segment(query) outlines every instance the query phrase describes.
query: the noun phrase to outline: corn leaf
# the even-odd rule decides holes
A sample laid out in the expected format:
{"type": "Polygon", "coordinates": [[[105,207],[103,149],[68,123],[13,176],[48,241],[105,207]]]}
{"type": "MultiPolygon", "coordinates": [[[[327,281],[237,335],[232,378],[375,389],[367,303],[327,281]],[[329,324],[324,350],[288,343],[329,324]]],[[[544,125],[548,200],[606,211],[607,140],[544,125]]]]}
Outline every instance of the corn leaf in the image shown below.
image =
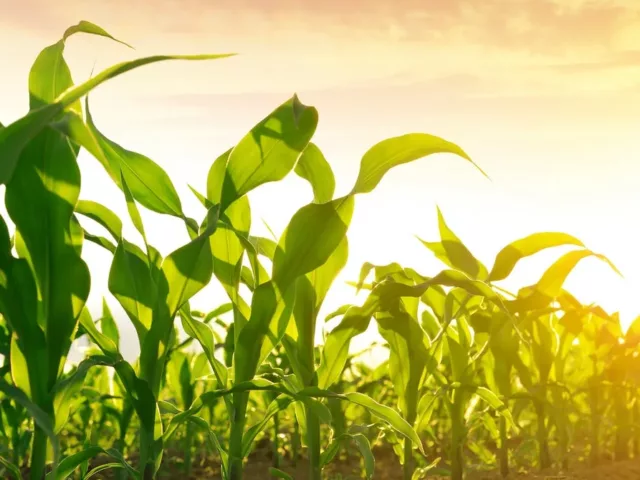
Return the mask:
{"type": "Polygon", "coordinates": [[[75,207],[75,212],[91,219],[97,222],[109,232],[115,241],[118,241],[122,235],[122,222],[118,216],[111,210],[107,207],[96,202],[85,200],[79,200],[75,207]]]}
{"type": "Polygon", "coordinates": [[[482,280],[486,279],[488,273],[485,266],[478,260],[473,255],[456,235],[448,226],[440,209],[438,207],[438,222],[441,240],[438,242],[427,242],[420,240],[423,244],[433,252],[435,256],[448,266],[463,272],[473,279],[478,279],[482,280]]]}
{"type": "MultiPolygon", "coordinates": [[[[54,476],[53,472],[46,476],[46,480],[63,480],[69,477],[85,462],[99,455],[106,455],[117,460],[116,465],[127,470],[128,474],[137,480],[141,478],[140,473],[125,461],[121,453],[114,449],[104,449],[98,446],[88,446],[82,450],[61,460],[54,476]]],[[[84,479],[89,478],[85,476],[84,479]]]]}
{"type": "Polygon", "coordinates": [[[413,133],[383,140],[369,149],[362,158],[360,169],[357,179],[352,191],[353,194],[371,192],[378,184],[386,173],[395,166],[411,162],[429,155],[439,153],[449,153],[457,155],[472,163],[479,170],[484,174],[480,168],[475,165],[468,155],[458,146],[441,138],[429,134],[413,133]]]}
{"type": "Polygon", "coordinates": [[[297,175],[309,182],[313,190],[315,203],[325,203],[332,200],[335,189],[335,180],[333,172],[329,164],[320,150],[314,143],[309,143],[302,153],[296,165],[294,170],[297,175]]]}
{"type": "Polygon", "coordinates": [[[584,246],[581,241],[570,235],[558,232],[543,232],[533,234],[513,242],[501,250],[496,257],[495,261],[487,280],[492,281],[498,281],[507,278],[517,264],[519,260],[533,255],[548,248],[567,245],[575,245],[580,247],[584,246]]]}
{"type": "Polygon", "coordinates": [[[215,55],[157,55],[120,63],[106,69],[86,82],[65,90],[56,97],[54,102],[32,110],[26,115],[0,131],[0,184],[6,184],[11,179],[23,149],[34,138],[63,112],[76,104],[76,111],[68,119],[75,119],[76,121],[66,126],[67,132],[74,141],[85,148],[90,152],[95,151],[97,145],[90,145],[90,136],[77,126],[85,124],[80,120],[78,123],[77,101],[101,84],[124,73],[145,65],[170,60],[207,60],[223,58],[231,56],[230,54],[219,54],[215,55]]]}
{"type": "MultiPolygon", "coordinates": [[[[254,127],[229,153],[223,177],[219,177],[218,183],[221,181],[219,202],[221,206],[221,212],[226,211],[227,207],[253,189],[265,183],[281,180],[293,169],[301,153],[305,149],[316,129],[318,118],[316,108],[304,106],[295,94],[254,127]]],[[[217,198],[208,195],[209,199],[217,203],[217,198]]]]}

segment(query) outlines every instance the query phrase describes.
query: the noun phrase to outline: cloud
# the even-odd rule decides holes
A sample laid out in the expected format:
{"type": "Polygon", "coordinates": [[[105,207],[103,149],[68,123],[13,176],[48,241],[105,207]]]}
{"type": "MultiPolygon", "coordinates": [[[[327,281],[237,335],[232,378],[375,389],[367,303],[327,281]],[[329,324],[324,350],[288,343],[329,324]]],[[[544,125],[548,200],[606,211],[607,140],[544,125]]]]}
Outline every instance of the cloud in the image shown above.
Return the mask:
{"type": "Polygon", "coordinates": [[[312,37],[339,33],[343,39],[384,39],[396,42],[416,41],[434,44],[470,43],[508,50],[518,50],[555,55],[582,48],[604,49],[615,48],[621,32],[640,26],[640,3],[626,0],[396,0],[392,2],[385,0],[326,0],[322,2],[294,0],[160,0],[86,2],[82,0],[61,0],[53,4],[35,0],[26,0],[18,6],[3,10],[3,24],[11,23],[34,29],[44,28],[72,14],[82,16],[90,15],[94,21],[114,23],[151,34],[213,36],[217,33],[236,37],[265,35],[264,42],[278,38],[299,36],[301,42],[312,37]]]}
{"type": "MultiPolygon", "coordinates": [[[[39,45],[44,32],[53,41],[70,24],[82,19],[95,21],[115,35],[135,45],[138,54],[175,52],[236,51],[242,55],[221,64],[149,67],[126,78],[132,93],[160,93],[179,84],[181,91],[192,93],[215,91],[222,93],[316,91],[324,89],[421,86],[445,95],[543,95],[569,93],[575,88],[573,74],[600,72],[597,78],[584,74],[579,87],[584,93],[628,88],[640,80],[623,68],[635,66],[640,54],[627,45],[640,37],[640,3],[626,0],[358,0],[327,0],[323,2],[292,0],[156,0],[87,2],[83,0],[61,0],[53,7],[40,0],[27,0],[0,18],[0,25],[10,23],[39,45]]],[[[94,58],[97,51],[101,67],[121,59],[122,53],[81,36],[69,43],[71,47],[87,43],[79,58],[94,58]]],[[[0,43],[10,44],[0,33],[0,43]]]]}
{"type": "Polygon", "coordinates": [[[570,74],[612,70],[617,69],[640,68],[640,50],[627,50],[629,51],[615,52],[610,54],[597,60],[587,62],[565,63],[544,66],[544,68],[560,73],[565,73],[570,74]]]}

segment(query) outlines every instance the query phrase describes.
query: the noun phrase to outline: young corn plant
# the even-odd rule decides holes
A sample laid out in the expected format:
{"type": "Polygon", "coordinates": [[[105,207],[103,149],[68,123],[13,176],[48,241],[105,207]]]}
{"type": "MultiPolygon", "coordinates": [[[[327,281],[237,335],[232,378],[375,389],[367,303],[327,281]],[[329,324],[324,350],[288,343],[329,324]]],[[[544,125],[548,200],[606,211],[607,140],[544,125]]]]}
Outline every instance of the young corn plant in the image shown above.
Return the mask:
{"type": "MultiPolygon", "coordinates": [[[[427,299],[434,290],[444,297],[444,292],[438,285],[457,287],[457,292],[463,292],[463,296],[482,298],[483,293],[491,298],[496,298],[492,291],[480,282],[475,282],[451,270],[445,270],[435,277],[429,278],[421,276],[411,269],[404,269],[396,264],[379,267],[367,264],[363,268],[358,286],[361,287],[368,273],[373,269],[376,275],[368,298],[362,307],[351,307],[344,312],[341,323],[327,336],[321,368],[321,379],[328,383],[334,381],[335,375],[343,367],[350,340],[356,335],[365,331],[372,316],[376,320],[380,334],[389,343],[390,353],[388,367],[398,398],[398,406],[404,417],[412,425],[420,425],[433,408],[433,402],[420,402],[425,398],[432,379],[446,389],[446,380],[436,369],[442,357],[443,347],[442,341],[450,322],[436,323],[425,326],[434,336],[428,334],[418,320],[418,298],[427,299]]],[[[416,470],[413,460],[413,451],[411,443],[405,441],[404,449],[399,452],[404,464],[404,478],[410,479],[423,474],[430,468],[416,470]]],[[[447,303],[452,308],[453,295],[447,303]]],[[[483,395],[485,390],[472,388],[483,395]]]]}
{"type": "MultiPolygon", "coordinates": [[[[517,359],[518,350],[514,349],[513,334],[526,341],[529,346],[539,374],[539,386],[533,386],[525,369],[520,368],[522,381],[532,391],[538,419],[538,440],[540,451],[540,468],[547,468],[551,462],[548,448],[545,406],[547,399],[547,387],[556,350],[556,335],[550,323],[553,302],[563,295],[562,287],[569,274],[582,259],[594,256],[608,263],[615,272],[619,273],[607,258],[589,250],[576,238],[563,233],[553,232],[536,233],[518,240],[508,245],[499,252],[490,271],[472,255],[470,251],[448,227],[440,211],[438,211],[441,242],[423,242],[441,261],[474,279],[484,281],[495,288],[494,283],[506,279],[520,260],[552,247],[574,245],[583,248],[566,253],[547,269],[535,285],[522,289],[514,300],[503,298],[501,311],[494,314],[484,314],[484,325],[489,334],[488,340],[479,351],[478,359],[487,352],[487,347],[498,354],[501,366],[497,373],[503,398],[508,399],[511,392],[511,367],[521,367],[522,362],[517,359]]],[[[507,451],[502,451],[500,463],[503,474],[508,470],[507,451]]],[[[506,437],[500,442],[506,446],[506,437]]],[[[505,434],[507,428],[501,428],[505,434]]]]}
{"type": "MultiPolygon", "coordinates": [[[[227,290],[234,307],[234,358],[232,378],[235,386],[254,380],[260,364],[287,333],[285,344],[296,376],[296,382],[290,389],[326,395],[317,379],[313,355],[316,318],[323,299],[331,283],[346,261],[347,248],[346,235],[352,214],[355,195],[372,191],[388,170],[394,166],[412,161],[432,153],[454,153],[469,159],[458,147],[439,138],[424,134],[412,134],[383,141],[370,149],[363,158],[359,175],[354,188],[345,196],[333,200],[333,174],[316,146],[307,146],[310,134],[297,150],[284,147],[297,143],[271,140],[284,150],[279,163],[282,167],[275,174],[266,169],[275,159],[261,156],[274,150],[259,149],[254,144],[272,118],[268,117],[234,148],[216,160],[210,171],[206,199],[202,198],[204,205],[220,204],[221,226],[212,238],[215,275],[227,290]],[[276,245],[249,236],[250,220],[249,203],[242,195],[259,184],[283,178],[291,169],[312,184],[315,202],[299,209],[276,245]],[[250,305],[239,294],[244,252],[250,256],[255,287],[250,305]],[[270,277],[256,258],[259,250],[273,262],[270,277]]],[[[228,476],[234,480],[242,477],[246,409],[249,390],[234,393],[231,400],[233,411],[230,438],[228,476]]],[[[311,478],[319,478],[321,469],[317,404],[307,404],[304,421],[311,466],[311,478]]],[[[313,131],[317,119],[315,110],[301,105],[293,98],[294,112],[278,124],[294,132],[290,124],[305,125],[305,120],[295,118],[306,114],[313,131]]],[[[388,416],[392,413],[367,400],[354,395],[348,399],[364,403],[379,415],[388,416]]],[[[204,336],[211,337],[203,331],[202,345],[206,351],[211,349],[204,336]]],[[[191,322],[190,330],[197,334],[197,326],[191,322]]],[[[404,423],[400,422],[404,431],[411,435],[404,423]]],[[[219,378],[225,374],[217,367],[219,378]]]]}
{"type": "Polygon", "coordinates": [[[88,269],[81,257],[83,233],[73,215],[80,191],[80,174],[76,160],[80,145],[96,151],[97,140],[83,120],[80,99],[103,82],[146,64],[173,59],[197,60],[220,58],[220,55],[196,56],[154,56],[121,63],[101,72],[87,82],[74,86],[69,69],[63,56],[66,39],[77,33],[93,34],[113,39],[107,32],[92,23],[84,21],[66,30],[60,41],[43,50],[35,61],[29,76],[30,110],[28,114],[0,130],[0,182],[6,185],[5,206],[15,228],[15,247],[18,257],[13,256],[6,223],[2,221],[2,269],[7,280],[4,284],[0,309],[13,330],[11,351],[14,386],[4,385],[3,391],[28,406],[37,419],[31,457],[31,478],[38,479],[44,476],[48,445],[53,447],[55,468],[58,454],[55,432],[59,431],[67,417],[70,392],[76,387],[91,364],[103,360],[94,360],[78,370],[75,378],[61,379],[62,370],[89,292],[90,280],[88,269]]]}

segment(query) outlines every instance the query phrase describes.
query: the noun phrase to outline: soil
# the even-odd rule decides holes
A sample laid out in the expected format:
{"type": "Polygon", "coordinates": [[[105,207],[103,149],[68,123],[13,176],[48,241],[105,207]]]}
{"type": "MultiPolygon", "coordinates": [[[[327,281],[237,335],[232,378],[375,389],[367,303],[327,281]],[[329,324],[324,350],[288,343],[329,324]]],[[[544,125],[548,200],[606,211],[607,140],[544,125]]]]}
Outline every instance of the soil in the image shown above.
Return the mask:
{"type": "MultiPolygon", "coordinates": [[[[533,480],[640,480],[640,457],[633,460],[606,463],[595,467],[584,465],[576,465],[569,473],[553,470],[541,472],[533,469],[529,472],[511,473],[507,479],[533,480]]],[[[219,464],[213,459],[201,458],[195,459],[190,475],[185,475],[182,459],[177,453],[173,455],[169,451],[158,475],[158,479],[201,480],[209,479],[216,480],[220,479],[219,464]]],[[[402,468],[391,449],[375,449],[376,466],[374,478],[381,480],[402,480],[402,468]]],[[[273,465],[271,453],[267,450],[253,453],[248,460],[245,471],[245,480],[269,480],[275,478],[269,475],[269,468],[273,465]]],[[[355,458],[350,461],[346,459],[335,459],[330,466],[325,469],[325,480],[354,480],[362,478],[359,460],[355,458]]],[[[279,467],[297,480],[308,480],[306,462],[300,459],[294,466],[290,460],[284,459],[279,467]]],[[[466,480],[497,480],[502,478],[498,472],[468,472],[466,480]]],[[[96,475],[95,479],[113,480],[113,472],[105,472],[104,476],[96,475]]],[[[446,476],[429,475],[429,480],[442,480],[450,478],[446,476]]]]}

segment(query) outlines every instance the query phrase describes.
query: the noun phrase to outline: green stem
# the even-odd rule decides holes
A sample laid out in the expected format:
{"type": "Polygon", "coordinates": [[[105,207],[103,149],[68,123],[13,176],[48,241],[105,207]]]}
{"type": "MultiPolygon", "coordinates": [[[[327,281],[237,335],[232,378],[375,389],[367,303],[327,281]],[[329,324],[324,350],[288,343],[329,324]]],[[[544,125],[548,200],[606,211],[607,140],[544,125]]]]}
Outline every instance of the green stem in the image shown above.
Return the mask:
{"type": "Polygon", "coordinates": [[[614,403],[615,407],[616,424],[615,457],[615,461],[625,460],[629,458],[629,421],[627,407],[626,389],[623,386],[619,387],[619,394],[615,395],[614,403]]]}
{"type": "Polygon", "coordinates": [[[466,435],[465,432],[464,409],[464,397],[461,391],[458,390],[454,392],[450,406],[450,411],[452,423],[452,439],[450,455],[451,467],[451,476],[452,480],[462,480],[464,473],[464,454],[463,450],[466,435]]]}
{"type": "Polygon", "coordinates": [[[560,410],[558,430],[559,442],[561,461],[562,468],[565,473],[569,469],[569,424],[567,408],[567,398],[562,390],[558,394],[560,410]]]}
{"type": "Polygon", "coordinates": [[[600,423],[599,412],[599,394],[596,376],[593,376],[589,390],[591,421],[591,442],[590,461],[592,466],[596,466],[599,462],[599,427],[600,423]]]}
{"type": "Polygon", "coordinates": [[[191,452],[192,442],[193,430],[191,422],[187,422],[186,427],[185,447],[184,460],[185,473],[187,477],[191,474],[192,460],[191,452]]]}
{"type": "Polygon", "coordinates": [[[274,418],[274,426],[273,449],[273,460],[272,465],[276,468],[280,468],[279,442],[279,431],[280,427],[279,423],[279,413],[276,413],[273,418],[274,418]]]}
{"type": "Polygon", "coordinates": [[[500,472],[503,477],[507,477],[509,473],[508,445],[507,442],[507,428],[506,419],[504,416],[500,416],[499,421],[500,446],[499,453],[500,472]]]}
{"type": "Polygon", "coordinates": [[[243,440],[246,421],[246,416],[249,394],[248,392],[238,392],[233,395],[233,416],[231,425],[231,429],[229,441],[229,480],[243,480],[243,440]]]}
{"type": "Polygon", "coordinates": [[[632,413],[633,419],[632,426],[632,433],[633,437],[632,442],[633,455],[636,459],[640,454],[640,436],[638,432],[638,427],[640,420],[640,406],[637,397],[633,407],[632,413]]]}
{"type": "MultiPolygon", "coordinates": [[[[128,399],[125,399],[121,415],[119,421],[119,436],[115,443],[116,449],[125,457],[126,439],[127,433],[134,410],[133,405],[128,399]]],[[[116,469],[116,476],[118,480],[127,480],[129,475],[125,469],[116,469]]]]}
{"type": "Polygon", "coordinates": [[[30,463],[30,478],[33,480],[40,480],[44,478],[46,465],[48,439],[46,433],[37,425],[35,426],[30,463]]]}
{"type": "Polygon", "coordinates": [[[321,450],[320,423],[318,418],[310,408],[305,404],[305,413],[307,426],[306,437],[308,449],[309,471],[309,480],[322,480],[320,460],[321,450]]]}
{"type": "Polygon", "coordinates": [[[294,466],[297,465],[297,461],[299,457],[300,441],[299,426],[297,422],[294,422],[294,430],[292,436],[292,462],[294,466]]]}
{"type": "Polygon", "coordinates": [[[403,476],[403,480],[411,480],[415,469],[415,463],[413,457],[413,448],[412,441],[408,438],[404,438],[404,455],[403,476]]]}
{"type": "MultiPolygon", "coordinates": [[[[550,468],[551,462],[549,450],[547,426],[546,425],[546,412],[544,407],[543,400],[535,401],[535,407],[537,419],[537,435],[539,459],[539,465],[540,469],[545,469],[550,468]]],[[[544,389],[542,393],[542,398],[546,400],[546,389],[544,389]]]]}
{"type": "MultiPolygon", "coordinates": [[[[413,456],[413,443],[410,439],[405,437],[403,446],[404,450],[403,480],[411,480],[415,470],[415,462],[413,456]]],[[[412,396],[407,406],[406,420],[411,426],[415,425],[417,414],[417,405],[418,391],[412,396]]]]}
{"type": "Polygon", "coordinates": [[[153,444],[154,432],[150,432],[145,428],[140,429],[140,445],[141,461],[145,462],[138,467],[143,470],[143,480],[153,480],[155,476],[155,464],[153,450],[153,444]]]}

